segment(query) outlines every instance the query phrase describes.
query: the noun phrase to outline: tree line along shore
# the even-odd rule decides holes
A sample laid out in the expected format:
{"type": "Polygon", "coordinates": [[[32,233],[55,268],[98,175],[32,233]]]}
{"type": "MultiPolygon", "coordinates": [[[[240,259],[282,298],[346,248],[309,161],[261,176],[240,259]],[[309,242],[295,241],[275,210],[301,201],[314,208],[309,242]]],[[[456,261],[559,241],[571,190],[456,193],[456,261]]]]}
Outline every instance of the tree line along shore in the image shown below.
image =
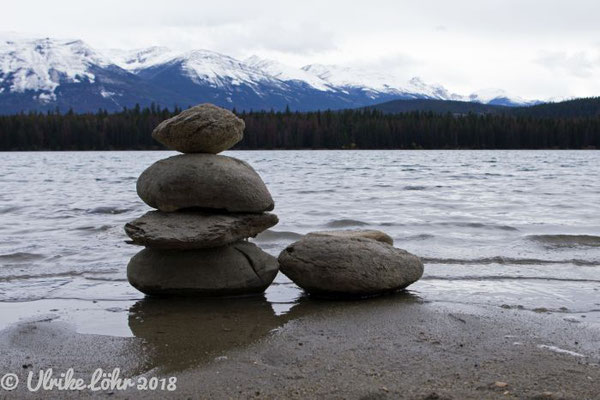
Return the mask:
{"type": "MultiPolygon", "coordinates": [[[[414,111],[394,114],[374,109],[356,109],[337,111],[293,112],[255,111],[236,113],[245,121],[246,127],[243,140],[233,149],[499,149],[600,149],[600,116],[555,117],[515,114],[461,114],[414,111]]],[[[56,111],[43,113],[35,112],[0,116],[0,151],[77,150],[158,150],[164,148],[152,139],[150,133],[162,121],[182,111],[176,108],[171,110],[153,105],[145,108],[137,106],[114,114],[100,109],[97,113],[80,114],[56,111]]]]}

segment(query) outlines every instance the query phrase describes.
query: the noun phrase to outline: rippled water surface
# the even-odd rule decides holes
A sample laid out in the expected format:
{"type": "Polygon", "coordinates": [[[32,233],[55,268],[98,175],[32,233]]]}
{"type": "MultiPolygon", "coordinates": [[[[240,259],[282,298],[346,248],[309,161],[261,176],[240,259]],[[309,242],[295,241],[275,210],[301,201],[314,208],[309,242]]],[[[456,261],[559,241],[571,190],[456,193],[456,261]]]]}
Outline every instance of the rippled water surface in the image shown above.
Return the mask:
{"type": "MultiPolygon", "coordinates": [[[[600,321],[600,151],[258,151],[225,153],[250,162],[261,175],[274,196],[280,223],[254,241],[273,256],[306,232],[327,229],[369,228],[384,230],[394,238],[396,245],[422,257],[427,267],[423,279],[409,288],[422,301],[482,304],[533,312],[561,313],[571,321],[600,321]]],[[[175,154],[168,152],[60,152],[51,153],[0,153],[0,309],[3,326],[31,314],[48,313],[67,320],[77,315],[83,331],[129,335],[126,318],[109,316],[122,314],[144,296],[128,285],[124,274],[129,259],[141,248],[126,244],[122,225],[150,209],[135,194],[136,177],[154,161],[175,154]]],[[[277,315],[288,312],[302,292],[281,274],[265,296],[277,315]]]]}

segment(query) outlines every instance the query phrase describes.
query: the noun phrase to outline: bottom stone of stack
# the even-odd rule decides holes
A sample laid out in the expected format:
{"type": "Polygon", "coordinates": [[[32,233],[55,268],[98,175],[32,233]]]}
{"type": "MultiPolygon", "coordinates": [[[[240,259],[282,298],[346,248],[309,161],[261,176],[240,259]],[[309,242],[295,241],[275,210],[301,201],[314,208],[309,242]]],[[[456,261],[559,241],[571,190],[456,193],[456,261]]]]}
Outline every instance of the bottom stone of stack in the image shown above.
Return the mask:
{"type": "Polygon", "coordinates": [[[127,277],[132,286],[144,293],[150,295],[222,296],[243,295],[261,293],[272,283],[278,271],[279,267],[277,259],[263,251],[254,244],[247,242],[238,242],[228,246],[208,249],[194,250],[163,250],[146,248],[134,256],[130,261],[127,268],[127,277]]]}

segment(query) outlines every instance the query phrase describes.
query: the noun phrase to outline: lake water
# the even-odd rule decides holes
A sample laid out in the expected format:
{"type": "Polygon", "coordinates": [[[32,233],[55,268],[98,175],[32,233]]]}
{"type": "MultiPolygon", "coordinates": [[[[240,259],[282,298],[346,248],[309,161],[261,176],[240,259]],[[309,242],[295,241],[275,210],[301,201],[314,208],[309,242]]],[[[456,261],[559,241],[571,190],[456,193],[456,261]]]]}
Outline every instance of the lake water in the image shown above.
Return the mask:
{"type": "MultiPolygon", "coordinates": [[[[273,195],[280,223],[253,241],[275,256],[287,245],[307,232],[318,230],[364,228],[384,230],[394,238],[396,245],[424,258],[425,276],[408,290],[421,301],[462,303],[515,309],[524,312],[550,312],[572,322],[600,323],[600,151],[238,151],[224,153],[248,161],[261,175],[273,195]]],[[[17,321],[40,316],[73,322],[81,332],[132,336],[128,323],[128,311],[144,297],[126,281],[126,263],[141,248],[127,244],[122,225],[151,209],[136,196],[135,181],[148,165],[175,152],[42,152],[0,154],[0,328],[17,321]]],[[[266,300],[278,316],[284,314],[302,297],[302,292],[281,274],[267,291],[266,300]]]]}

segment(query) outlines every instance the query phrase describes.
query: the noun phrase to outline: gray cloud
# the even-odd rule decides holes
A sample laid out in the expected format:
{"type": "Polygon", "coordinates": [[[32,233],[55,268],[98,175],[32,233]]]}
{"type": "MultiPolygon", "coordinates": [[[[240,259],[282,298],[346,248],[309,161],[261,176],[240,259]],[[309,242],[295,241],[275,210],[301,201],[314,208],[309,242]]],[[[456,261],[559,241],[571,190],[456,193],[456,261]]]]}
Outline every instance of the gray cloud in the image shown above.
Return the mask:
{"type": "Polygon", "coordinates": [[[298,66],[311,63],[364,65],[379,72],[394,71],[409,78],[413,75],[444,84],[452,91],[469,93],[484,87],[501,87],[516,95],[533,98],[600,95],[600,25],[597,21],[600,10],[600,2],[596,0],[497,0],[419,0],[371,0],[365,4],[343,0],[305,0],[301,2],[266,0],[217,2],[205,0],[105,0],[93,3],[76,0],[31,0],[3,4],[3,30],[23,32],[38,36],[80,38],[98,48],[135,48],[158,45],[184,50],[204,48],[239,57],[255,54],[298,66]]]}
{"type": "Polygon", "coordinates": [[[298,54],[304,54],[317,53],[336,49],[336,46],[333,32],[324,28],[319,24],[312,22],[305,22],[298,24],[286,25],[275,23],[267,25],[263,24],[254,27],[248,36],[252,38],[252,41],[255,46],[265,49],[298,54]]]}
{"type": "Polygon", "coordinates": [[[592,57],[587,52],[581,51],[572,53],[568,53],[564,51],[545,51],[534,61],[545,67],[552,70],[559,70],[580,78],[588,78],[592,77],[594,72],[597,68],[600,57],[592,57]]]}
{"type": "Polygon", "coordinates": [[[351,64],[364,70],[376,70],[393,72],[398,73],[404,72],[408,76],[412,76],[421,65],[422,67],[422,61],[407,54],[398,52],[379,57],[371,58],[360,58],[352,62],[351,64]]]}

